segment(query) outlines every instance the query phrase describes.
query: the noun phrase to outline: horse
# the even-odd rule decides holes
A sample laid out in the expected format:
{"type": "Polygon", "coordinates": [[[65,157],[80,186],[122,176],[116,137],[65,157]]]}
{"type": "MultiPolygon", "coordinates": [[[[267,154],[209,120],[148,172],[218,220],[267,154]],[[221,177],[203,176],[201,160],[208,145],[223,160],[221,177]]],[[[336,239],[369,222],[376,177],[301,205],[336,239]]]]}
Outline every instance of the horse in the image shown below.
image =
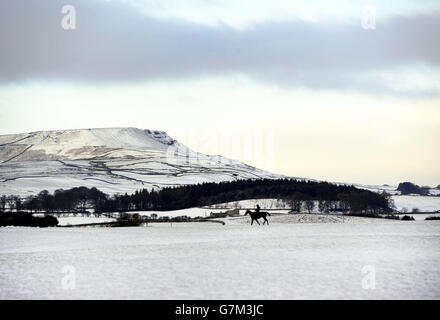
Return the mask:
{"type": "Polygon", "coordinates": [[[268,212],[262,212],[264,211],[258,212],[254,212],[246,209],[245,216],[249,214],[250,215],[252,220],[251,219],[251,224],[252,226],[254,219],[260,226],[260,224],[258,221],[258,219],[263,218],[264,220],[263,225],[267,222],[268,226],[269,224],[269,223],[266,217],[267,215],[270,216],[270,213],[268,212]]]}

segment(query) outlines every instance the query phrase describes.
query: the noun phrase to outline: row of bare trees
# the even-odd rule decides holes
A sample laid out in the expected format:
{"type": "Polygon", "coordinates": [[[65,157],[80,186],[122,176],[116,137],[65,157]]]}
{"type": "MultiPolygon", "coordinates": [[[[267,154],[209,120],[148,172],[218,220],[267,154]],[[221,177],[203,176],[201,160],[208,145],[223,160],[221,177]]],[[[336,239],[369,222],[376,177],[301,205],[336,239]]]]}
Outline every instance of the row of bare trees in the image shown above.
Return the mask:
{"type": "Polygon", "coordinates": [[[334,211],[342,212],[363,213],[374,213],[372,214],[387,212],[394,209],[395,205],[391,195],[384,192],[379,197],[367,191],[339,193],[336,199],[329,200],[325,199],[316,199],[298,192],[296,192],[292,195],[285,198],[284,202],[290,207],[292,212],[301,212],[303,207],[310,213],[316,208],[316,202],[318,202],[318,208],[319,212],[336,212],[334,211]]]}
{"type": "Polygon", "coordinates": [[[68,189],[69,190],[58,189],[52,194],[45,190],[41,191],[36,195],[31,195],[23,199],[18,196],[13,195],[7,196],[0,196],[0,212],[17,212],[21,211],[34,212],[58,212],[79,211],[84,212],[89,208],[96,208],[96,203],[103,200],[107,199],[107,195],[95,188],[79,187],[68,189]]]}
{"type": "Polygon", "coordinates": [[[17,210],[15,211],[20,211],[22,208],[23,203],[21,198],[17,196],[12,195],[6,196],[7,195],[3,195],[1,196],[0,197],[0,211],[2,212],[6,212],[7,210],[12,211],[17,210]]]}
{"type": "Polygon", "coordinates": [[[261,179],[255,180],[250,179],[216,183],[206,183],[163,188],[157,191],[140,190],[131,195],[126,194],[122,195],[117,194],[110,197],[96,188],[78,187],[66,190],[60,189],[51,194],[45,189],[35,196],[30,196],[22,201],[19,197],[13,196],[1,198],[4,205],[0,206],[2,210],[18,211],[23,210],[31,212],[68,212],[72,210],[85,212],[87,208],[93,208],[96,213],[144,210],[175,210],[250,199],[268,199],[272,198],[285,199],[290,205],[293,211],[300,212],[303,205],[309,213],[313,211],[318,200],[318,209],[323,212],[336,211],[350,211],[356,213],[382,213],[390,211],[389,200],[383,195],[369,191],[357,189],[353,186],[331,184],[326,182],[318,182],[290,179],[261,179]]]}

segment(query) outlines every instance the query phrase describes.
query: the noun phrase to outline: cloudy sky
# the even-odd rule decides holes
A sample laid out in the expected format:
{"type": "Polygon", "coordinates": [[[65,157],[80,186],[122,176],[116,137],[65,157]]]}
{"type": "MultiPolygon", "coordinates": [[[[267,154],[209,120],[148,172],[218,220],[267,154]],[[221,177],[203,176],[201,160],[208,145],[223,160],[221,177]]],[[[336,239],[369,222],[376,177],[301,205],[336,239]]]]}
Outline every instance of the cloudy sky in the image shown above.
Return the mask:
{"type": "Polygon", "coordinates": [[[393,184],[408,180],[421,184],[440,185],[440,41],[440,1],[357,1],[227,0],[13,0],[0,2],[0,134],[57,129],[125,126],[163,130],[197,151],[229,156],[274,172],[295,176],[340,181],[379,184],[393,184]],[[72,12],[61,12],[64,5],[71,5],[75,10],[75,29],[65,29],[66,16],[72,12]]]}

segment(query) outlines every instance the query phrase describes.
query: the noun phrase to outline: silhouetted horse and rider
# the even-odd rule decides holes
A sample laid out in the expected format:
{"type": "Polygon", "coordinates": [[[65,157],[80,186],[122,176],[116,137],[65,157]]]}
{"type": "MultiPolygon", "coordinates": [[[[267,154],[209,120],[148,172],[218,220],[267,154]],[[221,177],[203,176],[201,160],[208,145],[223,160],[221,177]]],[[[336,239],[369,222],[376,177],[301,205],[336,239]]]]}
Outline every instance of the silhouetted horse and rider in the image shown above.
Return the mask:
{"type": "Polygon", "coordinates": [[[260,208],[258,204],[256,209],[255,212],[254,212],[250,210],[246,210],[245,215],[245,216],[249,214],[251,217],[251,225],[253,224],[254,220],[260,225],[260,224],[258,221],[258,219],[262,218],[264,219],[263,226],[266,222],[269,226],[269,223],[266,217],[266,216],[270,216],[270,214],[271,213],[267,212],[260,211],[260,208]]]}

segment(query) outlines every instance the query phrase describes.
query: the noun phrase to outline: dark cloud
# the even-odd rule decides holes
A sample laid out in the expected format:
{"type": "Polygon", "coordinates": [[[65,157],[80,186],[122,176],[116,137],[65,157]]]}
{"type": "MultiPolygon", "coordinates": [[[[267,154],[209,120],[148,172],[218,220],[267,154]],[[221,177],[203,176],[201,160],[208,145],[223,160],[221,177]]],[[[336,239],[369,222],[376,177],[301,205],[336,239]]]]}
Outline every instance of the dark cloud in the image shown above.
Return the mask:
{"type": "Polygon", "coordinates": [[[360,23],[355,25],[343,25],[297,21],[258,24],[244,30],[239,30],[226,26],[211,27],[183,21],[153,19],[141,14],[131,7],[120,3],[85,0],[73,0],[68,2],[76,7],[77,29],[72,31],[62,30],[61,25],[63,1],[13,0],[0,3],[0,84],[26,80],[64,80],[102,82],[168,79],[202,75],[218,75],[232,73],[245,73],[257,79],[285,86],[303,86],[317,88],[352,88],[362,90],[392,91],[384,81],[374,77],[375,73],[384,70],[392,70],[402,66],[421,65],[438,67],[440,62],[440,43],[437,38],[440,27],[440,14],[397,17],[382,22],[377,20],[377,30],[363,30],[360,23]]]}

